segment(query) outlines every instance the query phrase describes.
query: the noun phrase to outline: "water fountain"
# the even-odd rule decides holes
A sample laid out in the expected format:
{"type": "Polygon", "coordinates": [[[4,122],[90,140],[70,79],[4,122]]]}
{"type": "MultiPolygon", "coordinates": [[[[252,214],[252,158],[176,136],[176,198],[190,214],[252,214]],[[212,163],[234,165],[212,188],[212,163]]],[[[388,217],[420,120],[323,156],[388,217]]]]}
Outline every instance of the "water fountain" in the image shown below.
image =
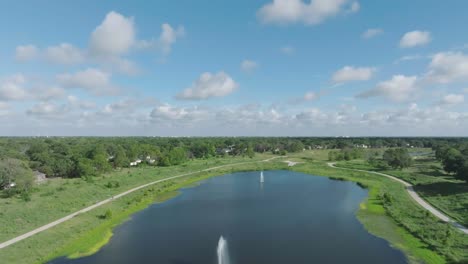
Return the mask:
{"type": "Polygon", "coordinates": [[[260,182],[263,183],[264,182],[264,178],[263,171],[261,171],[260,178],[260,182]]]}
{"type": "Polygon", "coordinates": [[[217,250],[218,264],[228,264],[231,262],[229,261],[228,248],[227,241],[221,236],[218,243],[217,250]]]}

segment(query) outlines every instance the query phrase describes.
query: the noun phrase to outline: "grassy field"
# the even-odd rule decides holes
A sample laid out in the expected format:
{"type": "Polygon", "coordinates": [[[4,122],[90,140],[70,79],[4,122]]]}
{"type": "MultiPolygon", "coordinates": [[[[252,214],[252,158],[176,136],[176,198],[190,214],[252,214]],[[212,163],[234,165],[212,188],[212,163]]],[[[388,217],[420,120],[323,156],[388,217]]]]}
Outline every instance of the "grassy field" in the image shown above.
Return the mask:
{"type": "Polygon", "coordinates": [[[444,172],[439,162],[435,160],[432,154],[419,157],[415,157],[412,167],[402,170],[398,170],[384,169],[372,166],[366,160],[357,160],[344,162],[340,162],[336,165],[348,168],[361,169],[381,172],[398,177],[414,185],[418,194],[434,206],[455,220],[466,226],[468,225],[468,184],[453,178],[452,176],[444,172]]]}
{"type": "MultiPolygon", "coordinates": [[[[369,188],[369,198],[361,204],[361,208],[357,213],[357,217],[372,234],[384,238],[394,246],[404,251],[411,262],[418,263],[422,260],[426,263],[444,263],[468,260],[468,238],[454,230],[450,225],[441,222],[429,215],[412,200],[401,185],[389,179],[366,173],[345,171],[331,168],[326,165],[327,151],[308,151],[303,153],[291,155],[286,159],[304,162],[289,169],[315,175],[325,176],[358,182],[362,186],[369,188]]],[[[155,201],[163,201],[177,194],[177,190],[212,176],[238,171],[277,169],[286,169],[287,165],[279,160],[266,163],[253,163],[219,169],[157,184],[116,200],[99,208],[78,216],[71,220],[20,242],[0,251],[0,258],[8,263],[41,263],[59,256],[77,257],[94,253],[110,239],[114,227],[127,220],[134,213],[146,207],[155,201]],[[102,217],[109,209],[112,213],[112,218],[106,220],[102,217]]],[[[9,234],[4,236],[10,238],[16,233],[21,233],[60,217],[102,199],[144,183],[186,172],[219,165],[252,160],[246,158],[229,158],[203,161],[192,161],[182,166],[166,168],[140,168],[120,171],[98,178],[91,184],[82,180],[58,180],[39,187],[33,195],[31,202],[25,202],[19,199],[2,199],[0,208],[9,208],[14,214],[5,219],[5,214],[1,215],[1,224],[8,226],[9,234]],[[8,222],[20,217],[27,218],[27,214],[36,215],[23,222],[30,224],[27,228],[17,224],[9,226],[8,222]],[[46,208],[47,213],[33,208],[46,208]],[[62,201],[58,198],[67,199],[68,203],[62,201]],[[112,188],[107,187],[111,181],[112,188]],[[114,182],[119,182],[116,188],[114,182]]],[[[270,157],[257,155],[254,159],[258,161],[270,157]]],[[[355,166],[365,166],[356,162],[355,166]]]]}
{"type": "Polygon", "coordinates": [[[180,166],[164,167],[143,167],[128,169],[124,169],[110,173],[101,177],[95,177],[92,182],[88,182],[82,179],[52,179],[43,184],[37,186],[34,190],[31,196],[31,201],[26,202],[19,197],[4,199],[0,199],[0,226],[2,226],[2,232],[0,232],[0,241],[5,241],[74,212],[102,200],[137,186],[160,179],[210,167],[234,163],[249,161],[262,160],[272,156],[270,155],[257,155],[254,159],[238,157],[223,158],[203,160],[194,160],[180,166]]]}

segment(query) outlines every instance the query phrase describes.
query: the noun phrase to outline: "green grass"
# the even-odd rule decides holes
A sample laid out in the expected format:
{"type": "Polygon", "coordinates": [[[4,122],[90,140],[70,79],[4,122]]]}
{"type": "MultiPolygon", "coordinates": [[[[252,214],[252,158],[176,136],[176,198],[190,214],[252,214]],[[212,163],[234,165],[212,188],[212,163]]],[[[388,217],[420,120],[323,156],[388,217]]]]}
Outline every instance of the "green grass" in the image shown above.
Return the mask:
{"type": "Polygon", "coordinates": [[[382,172],[402,179],[414,185],[416,190],[420,196],[453,219],[466,226],[468,225],[468,184],[462,181],[455,179],[450,175],[444,172],[439,162],[434,159],[435,158],[431,155],[415,159],[412,166],[403,170],[399,170],[385,169],[374,167],[364,160],[358,160],[342,162],[337,163],[338,166],[349,168],[382,172]]]}

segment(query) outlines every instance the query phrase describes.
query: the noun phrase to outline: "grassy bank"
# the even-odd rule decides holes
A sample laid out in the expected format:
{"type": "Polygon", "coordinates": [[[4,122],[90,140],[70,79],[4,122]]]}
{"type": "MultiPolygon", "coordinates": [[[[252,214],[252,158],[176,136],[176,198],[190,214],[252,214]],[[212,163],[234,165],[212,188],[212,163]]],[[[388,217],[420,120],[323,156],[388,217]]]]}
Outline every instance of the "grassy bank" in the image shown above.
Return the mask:
{"type": "Polygon", "coordinates": [[[362,169],[372,171],[377,171],[398,177],[414,185],[416,190],[420,196],[450,217],[464,225],[468,225],[468,184],[462,181],[456,179],[451,175],[444,172],[440,163],[432,156],[427,156],[420,158],[415,159],[411,167],[401,170],[386,169],[373,166],[364,160],[359,160],[343,162],[339,162],[338,166],[355,169],[362,169]]]}

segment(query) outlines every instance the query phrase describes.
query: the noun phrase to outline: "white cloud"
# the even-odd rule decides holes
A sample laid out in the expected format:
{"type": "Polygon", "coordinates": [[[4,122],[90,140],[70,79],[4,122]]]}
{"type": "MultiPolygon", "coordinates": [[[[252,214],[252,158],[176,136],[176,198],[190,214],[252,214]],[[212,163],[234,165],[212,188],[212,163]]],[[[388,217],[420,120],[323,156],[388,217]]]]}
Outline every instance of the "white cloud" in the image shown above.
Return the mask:
{"type": "Polygon", "coordinates": [[[282,47],[280,50],[283,54],[290,55],[292,55],[295,51],[294,47],[290,46],[284,46],[286,47],[282,47]]]}
{"type": "Polygon", "coordinates": [[[52,46],[48,47],[45,51],[45,56],[47,60],[53,63],[60,64],[76,64],[81,63],[85,61],[85,56],[81,50],[68,43],[62,43],[56,46],[52,46]]]}
{"type": "Polygon", "coordinates": [[[372,89],[357,95],[357,97],[361,98],[378,97],[383,97],[393,101],[399,102],[407,100],[411,98],[417,90],[417,84],[418,78],[417,76],[413,76],[395,75],[389,80],[378,83],[376,87],[372,89]]]}
{"type": "Polygon", "coordinates": [[[59,99],[65,97],[66,93],[64,89],[60,87],[57,87],[53,86],[51,87],[38,87],[30,90],[31,96],[34,99],[44,101],[49,101],[59,99]]]}
{"type": "Polygon", "coordinates": [[[366,39],[370,39],[379,35],[383,34],[383,29],[377,28],[372,28],[367,30],[362,34],[362,38],[366,39]]]}
{"type": "Polygon", "coordinates": [[[449,95],[445,95],[440,101],[439,104],[442,105],[455,105],[460,104],[464,102],[464,95],[462,94],[447,94],[449,95]]]}
{"type": "Polygon", "coordinates": [[[17,46],[16,49],[16,60],[21,61],[28,61],[36,58],[38,54],[38,50],[36,46],[32,45],[24,45],[22,46],[17,46]]]}
{"type": "Polygon", "coordinates": [[[1,102],[0,100],[0,110],[4,110],[9,109],[10,105],[8,103],[4,102],[1,102]]]}
{"type": "Polygon", "coordinates": [[[306,101],[311,101],[315,100],[319,97],[317,93],[313,92],[308,92],[305,94],[303,99],[306,101]]]}
{"type": "Polygon", "coordinates": [[[5,101],[22,100],[27,98],[28,94],[24,86],[26,82],[26,78],[21,74],[18,74],[11,76],[0,81],[0,101],[5,101]]]}
{"type": "Polygon", "coordinates": [[[351,13],[356,12],[361,8],[357,1],[351,2],[348,0],[312,0],[309,2],[305,2],[302,0],[272,0],[274,1],[265,5],[258,11],[257,15],[261,22],[268,24],[280,24],[303,23],[307,25],[315,25],[321,23],[327,19],[335,16],[341,13],[351,13]]]}
{"type": "Polygon", "coordinates": [[[252,60],[247,60],[247,59],[243,61],[242,60],[241,66],[241,70],[248,73],[252,73],[254,71],[258,68],[258,63],[252,60]]]}
{"type": "Polygon", "coordinates": [[[68,95],[70,96],[67,96],[67,103],[71,106],[69,107],[75,108],[87,110],[92,109],[96,107],[96,103],[92,101],[83,100],[78,98],[78,97],[72,95],[68,95]]]}
{"type": "Polygon", "coordinates": [[[332,81],[336,83],[341,83],[351,81],[363,81],[370,80],[376,70],[375,68],[369,67],[360,67],[346,66],[334,73],[332,77],[332,81]]]}
{"type": "Polygon", "coordinates": [[[92,32],[90,40],[90,51],[93,55],[106,57],[111,56],[119,56],[127,53],[134,44],[135,42],[135,29],[134,22],[132,17],[126,17],[116,12],[112,11],[106,15],[104,21],[92,32]]]}
{"type": "Polygon", "coordinates": [[[419,55],[405,55],[407,56],[403,56],[394,61],[394,64],[400,64],[398,63],[409,61],[416,60],[424,58],[423,56],[419,55]]]}
{"type": "Polygon", "coordinates": [[[179,27],[179,28],[175,30],[172,26],[166,23],[162,25],[162,32],[159,38],[159,42],[161,46],[162,51],[165,55],[170,53],[172,49],[172,45],[176,42],[178,38],[183,36],[185,35],[185,31],[184,27],[180,26],[179,27]]]}
{"type": "Polygon", "coordinates": [[[426,75],[426,79],[431,82],[442,83],[450,83],[458,81],[468,81],[468,56],[462,53],[458,52],[442,52],[434,55],[430,64],[429,65],[429,69],[426,75]]]}
{"type": "Polygon", "coordinates": [[[428,31],[412,31],[404,34],[400,41],[400,47],[404,48],[408,48],[425,45],[431,42],[432,38],[431,33],[428,31]]]}
{"type": "Polygon", "coordinates": [[[256,104],[251,104],[235,107],[228,107],[220,109],[215,110],[215,117],[211,118],[216,122],[217,125],[231,129],[241,127],[246,128],[255,129],[259,126],[270,126],[287,125],[288,119],[286,115],[279,112],[276,108],[272,107],[265,108],[260,105],[256,104]]]}
{"type": "Polygon", "coordinates": [[[226,73],[221,71],[215,74],[208,72],[202,74],[199,79],[194,82],[192,86],[186,89],[175,97],[179,99],[192,100],[197,100],[206,99],[214,97],[223,97],[228,95],[235,91],[238,87],[238,84],[226,73]]]}
{"type": "Polygon", "coordinates": [[[163,55],[168,55],[172,50],[172,46],[176,43],[178,39],[185,36],[185,28],[182,26],[178,26],[177,29],[173,28],[170,24],[164,23],[161,27],[161,33],[158,39],[146,40],[139,40],[136,44],[138,48],[143,49],[147,49],[156,48],[161,51],[163,55]]]}
{"type": "Polygon", "coordinates": [[[189,124],[205,120],[213,115],[208,110],[197,107],[188,108],[172,106],[168,104],[163,104],[156,107],[151,111],[150,116],[153,122],[163,122],[168,125],[189,124]],[[169,122],[166,121],[173,121],[169,122]]]}
{"type": "Polygon", "coordinates": [[[402,108],[391,108],[362,112],[352,105],[343,105],[329,109],[311,108],[289,109],[255,104],[235,106],[225,106],[211,108],[196,106],[189,107],[165,104],[158,104],[152,108],[141,106],[137,99],[127,99],[112,103],[106,108],[80,108],[79,99],[73,97],[64,103],[42,102],[35,104],[23,115],[0,103],[0,118],[4,125],[0,131],[1,134],[30,135],[44,134],[55,135],[127,135],[168,136],[172,135],[187,136],[253,135],[272,136],[434,136],[461,136],[468,128],[468,112],[452,111],[448,108],[431,105],[423,109],[413,102],[402,108]]]}
{"type": "Polygon", "coordinates": [[[57,76],[57,80],[59,84],[66,88],[74,88],[83,89],[95,95],[114,95],[118,92],[118,88],[112,85],[110,81],[111,77],[111,74],[94,68],[88,68],[88,69],[71,74],[69,73],[61,74],[57,76]]]}
{"type": "Polygon", "coordinates": [[[26,111],[27,114],[30,115],[42,118],[49,118],[53,119],[58,118],[63,118],[69,111],[65,105],[59,105],[54,103],[46,102],[41,102],[36,104],[26,111]]]}

